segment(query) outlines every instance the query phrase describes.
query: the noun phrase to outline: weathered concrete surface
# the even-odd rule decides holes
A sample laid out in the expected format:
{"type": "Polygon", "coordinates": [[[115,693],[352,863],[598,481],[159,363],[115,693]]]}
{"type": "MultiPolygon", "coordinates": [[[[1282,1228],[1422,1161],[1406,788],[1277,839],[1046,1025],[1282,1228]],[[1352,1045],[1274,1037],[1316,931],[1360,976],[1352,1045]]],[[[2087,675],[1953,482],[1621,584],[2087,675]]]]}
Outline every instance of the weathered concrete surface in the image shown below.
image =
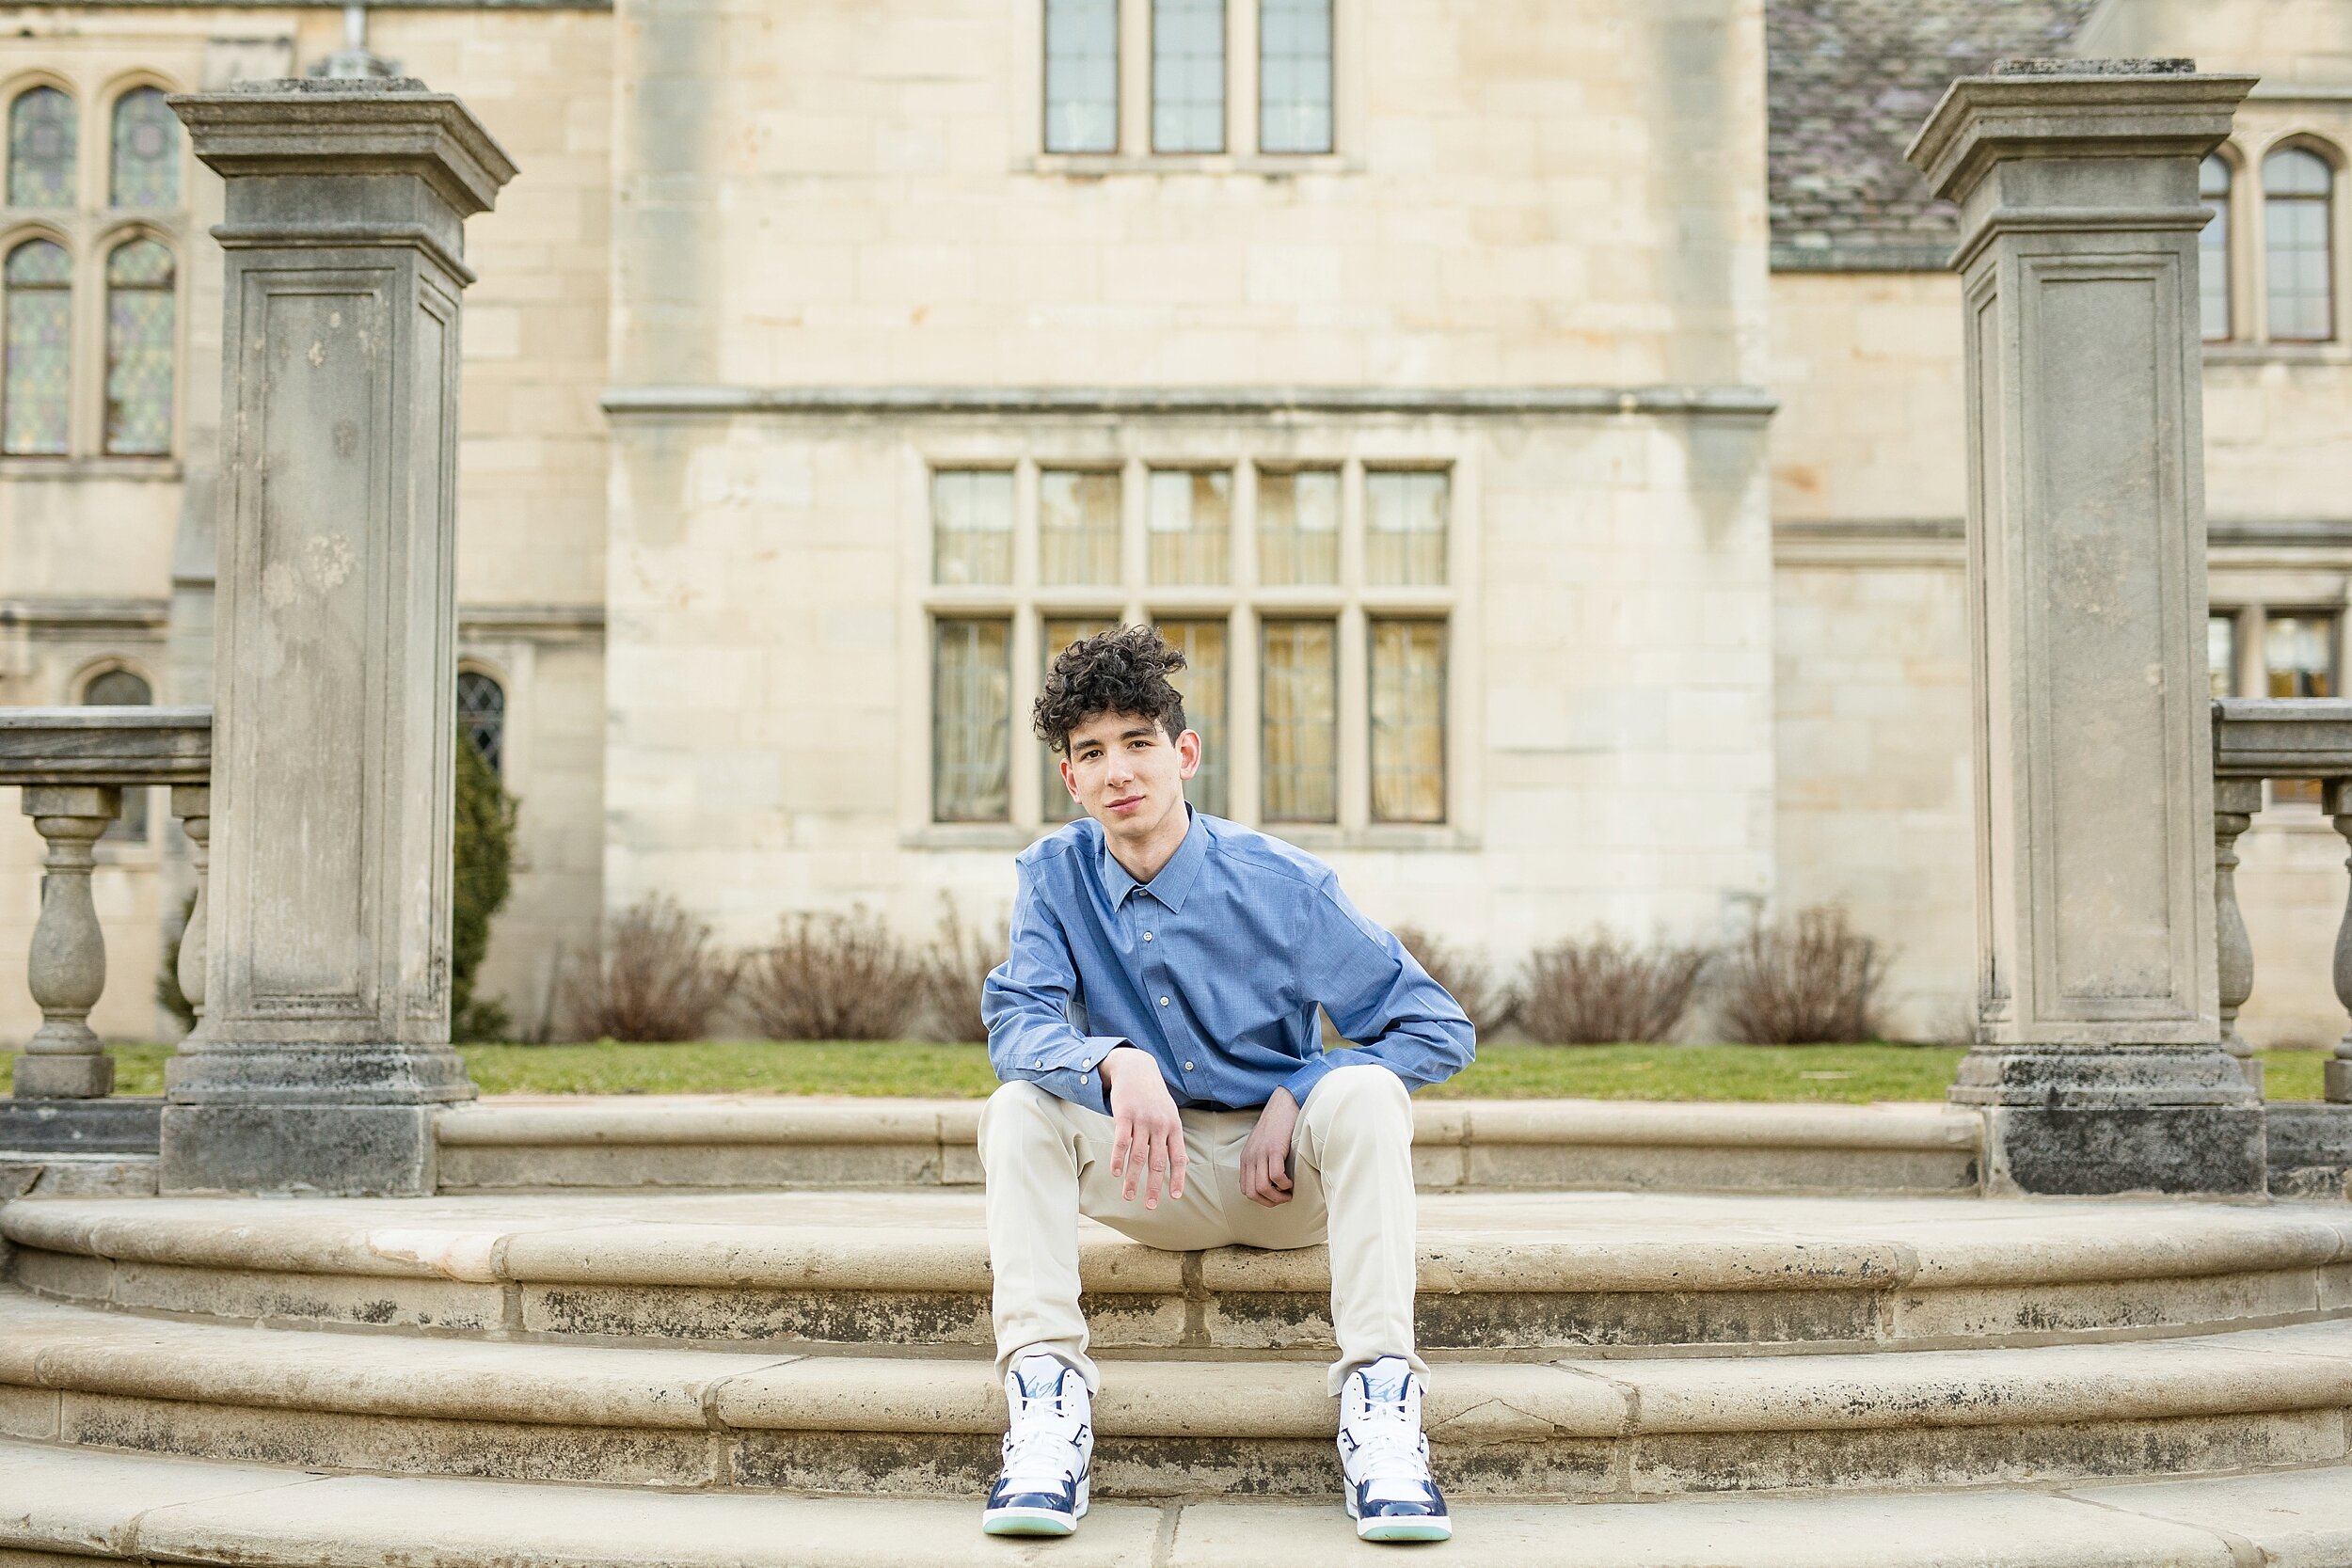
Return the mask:
{"type": "Polygon", "coordinates": [[[85,1101],[19,1101],[0,1098],[0,1150],[96,1153],[154,1153],[159,1146],[161,1099],[125,1096],[85,1101]]]}
{"type": "MultiPolygon", "coordinates": [[[[1570,1101],[1497,1102],[1427,1101],[1415,1102],[1415,1177],[1422,1190],[1486,1189],[1945,1193],[1976,1189],[1981,1118],[1976,1111],[1936,1104],[1793,1105],[1570,1101]]],[[[464,1192],[566,1187],[804,1187],[977,1185],[977,1101],[882,1100],[830,1103],[753,1097],[504,1098],[444,1111],[438,1124],[440,1189],[464,1192]]]]}
{"type": "MultiPolygon", "coordinates": [[[[2316,1207],[1610,1195],[1458,1194],[1422,1197],[1420,1319],[1425,1343],[1444,1349],[1634,1354],[1674,1345],[1746,1354],[1791,1345],[1852,1348],[2040,1343],[2153,1331],[2240,1328],[2316,1318],[2352,1308],[2352,1209],[2316,1207]]],[[[222,1200],[29,1202],[0,1209],[0,1234],[14,1244],[13,1278],[48,1295],[118,1307],[267,1321],[781,1346],[987,1343],[989,1276],[977,1195],[903,1192],[449,1196],[427,1200],[336,1200],[292,1208],[222,1200]]],[[[1084,1224],[1080,1263],[1098,1343],[1138,1350],[1283,1350],[1307,1357],[1331,1343],[1323,1251],[1166,1253],[1084,1224]]]]}
{"type": "Polygon", "coordinates": [[[2274,1102],[2267,1107],[2265,1120],[2270,1189],[2275,1197],[2304,1199],[2352,1198],[2352,1105],[2317,1102],[2274,1102]]]}

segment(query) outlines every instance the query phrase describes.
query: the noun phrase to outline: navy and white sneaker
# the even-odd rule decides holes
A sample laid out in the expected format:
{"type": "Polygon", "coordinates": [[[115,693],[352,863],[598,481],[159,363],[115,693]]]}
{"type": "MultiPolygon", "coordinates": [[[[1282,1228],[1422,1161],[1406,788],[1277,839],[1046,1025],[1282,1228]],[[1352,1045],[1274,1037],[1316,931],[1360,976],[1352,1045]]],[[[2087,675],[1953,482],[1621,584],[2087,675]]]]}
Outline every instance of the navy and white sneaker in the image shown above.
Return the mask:
{"type": "Polygon", "coordinates": [[[1343,1386],[1338,1446],[1345,1477],[1343,1501],[1360,1539],[1377,1542],[1443,1541],[1451,1537],[1451,1521],[1444,1499],[1430,1475],[1427,1440],[1422,1429],[1422,1382],[1403,1357],[1389,1356],[1350,1372],[1343,1386]]]}
{"type": "Polygon", "coordinates": [[[1006,1385],[1011,1422],[1003,1444],[1003,1468],[988,1497],[983,1517],[984,1533],[1009,1536],[1068,1536],[1088,1511],[1091,1449],[1090,1398],[1081,1374],[1052,1355],[1035,1353],[1021,1359],[1007,1375],[1006,1385]]]}

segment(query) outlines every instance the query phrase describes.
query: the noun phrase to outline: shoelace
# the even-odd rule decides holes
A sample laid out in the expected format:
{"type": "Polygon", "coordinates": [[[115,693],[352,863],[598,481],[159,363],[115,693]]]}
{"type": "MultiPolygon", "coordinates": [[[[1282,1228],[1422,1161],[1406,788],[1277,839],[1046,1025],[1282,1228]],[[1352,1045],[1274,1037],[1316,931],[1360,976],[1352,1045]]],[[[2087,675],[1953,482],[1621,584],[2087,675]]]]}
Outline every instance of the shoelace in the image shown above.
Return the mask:
{"type": "Polygon", "coordinates": [[[1349,1428],[1356,1445],[1355,1479],[1359,1481],[1426,1481],[1425,1440],[1403,1396],[1393,1400],[1369,1399],[1349,1428]]]}
{"type": "Polygon", "coordinates": [[[1009,1479],[1049,1478],[1057,1486],[1074,1475],[1075,1442],[1082,1423],[1059,1396],[1024,1400],[1003,1444],[1003,1474],[1009,1479]]]}

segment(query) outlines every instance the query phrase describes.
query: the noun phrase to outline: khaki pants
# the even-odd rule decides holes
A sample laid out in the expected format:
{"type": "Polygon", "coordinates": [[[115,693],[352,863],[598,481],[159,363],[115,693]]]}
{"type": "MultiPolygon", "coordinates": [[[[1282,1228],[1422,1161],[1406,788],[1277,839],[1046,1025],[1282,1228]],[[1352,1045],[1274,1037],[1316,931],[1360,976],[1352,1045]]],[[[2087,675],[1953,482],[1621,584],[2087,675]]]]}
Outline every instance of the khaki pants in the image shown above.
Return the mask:
{"type": "Polygon", "coordinates": [[[1043,1350],[1080,1370],[1090,1390],[1100,1386],[1081,1309],[1076,1222],[1081,1212],[1151,1246],[1186,1252],[1235,1243],[1285,1251],[1329,1242],[1333,1318],[1340,1354],[1328,1376],[1335,1396],[1351,1370],[1389,1355],[1406,1356],[1425,1378],[1428,1370],[1415,1352],[1416,1209],[1410,1154],[1413,1117],[1403,1082],[1384,1067],[1367,1064],[1336,1069],[1312,1088],[1293,1134],[1291,1201],[1267,1209],[1241,1195],[1239,1159],[1260,1113],[1182,1110],[1188,1165],[1184,1196],[1145,1210],[1140,1179],[1133,1201],[1122,1197],[1124,1178],[1112,1176],[1113,1120],[1023,1081],[1007,1084],[992,1095],[980,1125],[999,1378],[1021,1355],[1043,1350]]]}

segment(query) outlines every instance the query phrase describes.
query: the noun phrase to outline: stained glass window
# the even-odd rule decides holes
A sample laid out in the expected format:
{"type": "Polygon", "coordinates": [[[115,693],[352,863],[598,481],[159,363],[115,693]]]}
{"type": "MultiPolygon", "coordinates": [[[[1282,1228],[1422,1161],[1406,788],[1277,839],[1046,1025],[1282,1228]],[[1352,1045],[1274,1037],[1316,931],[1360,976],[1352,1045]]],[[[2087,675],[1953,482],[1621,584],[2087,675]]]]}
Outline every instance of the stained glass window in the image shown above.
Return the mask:
{"type": "Polygon", "coordinates": [[[77,130],[72,99],[55,87],[37,87],[21,93],[11,103],[9,118],[8,202],[16,207],[55,208],[73,206],[77,130]]]}
{"type": "Polygon", "coordinates": [[[1227,737],[1228,628],[1225,620],[1164,621],[1158,627],[1168,643],[1185,655],[1187,666],[1170,678],[1184,703],[1186,724],[1201,736],[1202,759],[1200,768],[1184,787],[1185,798],[1200,811],[1221,816],[1229,814],[1227,737]]]}
{"type": "Polygon", "coordinates": [[[1338,469],[1307,469],[1293,471],[1262,471],[1258,479],[1257,553],[1260,582],[1268,586],[1333,585],[1339,581],[1339,545],[1341,519],[1341,475],[1338,469]]]}
{"type": "Polygon", "coordinates": [[[1009,624],[1002,620],[942,620],[935,625],[933,669],[933,815],[938,821],[1003,821],[1009,817],[1009,624]]]}
{"type": "Polygon", "coordinates": [[[1371,623],[1371,756],[1372,815],[1375,821],[1437,822],[1444,819],[1444,730],[1445,628],[1442,623],[1425,620],[1377,620],[1371,623]]]}
{"type": "Polygon", "coordinates": [[[1330,621],[1265,621],[1262,626],[1263,816],[1269,821],[1328,822],[1337,818],[1336,673],[1336,628],[1330,621]]]}
{"type": "MultiPolygon", "coordinates": [[[[82,698],[84,705],[148,705],[152,702],[151,689],[147,680],[130,671],[117,669],[97,675],[85,686],[82,698]]],[[[149,827],[150,789],[132,785],[122,789],[119,815],[102,835],[110,841],[142,843],[147,842],[149,827]]]]}
{"type": "Polygon", "coordinates": [[[2322,158],[2309,150],[2292,148],[2272,154],[2263,165],[2269,337],[2275,340],[2314,341],[2332,340],[2332,258],[2329,233],[2333,171],[2322,158]]]}
{"type": "Polygon", "coordinates": [[[152,239],[128,240],[111,252],[107,264],[107,357],[104,450],[110,453],[160,454],[170,451],[174,374],[175,305],[173,257],[167,247],[152,239]]]}
{"type": "Polygon", "coordinates": [[[63,454],[69,450],[71,261],[63,247],[46,240],[29,240],[11,249],[1,272],[6,287],[5,375],[0,377],[0,449],[10,454],[63,454]]]}
{"type": "Polygon", "coordinates": [[[1227,580],[1232,513],[1230,470],[1153,470],[1149,477],[1148,537],[1149,578],[1152,583],[1173,585],[1217,585],[1227,580]]]}
{"type": "Polygon", "coordinates": [[[1443,471],[1368,471],[1365,477],[1365,567],[1367,581],[1380,586],[1436,586],[1446,582],[1448,477],[1443,471]]]}
{"type": "Polygon", "coordinates": [[[1261,149],[1270,153],[1321,153],[1332,150],[1333,41],[1331,0],[1260,0],[1261,149]]]}
{"type": "Polygon", "coordinates": [[[2200,194],[2212,215],[2200,236],[2200,275],[2202,337],[2209,341],[2229,340],[2232,336],[2230,254],[2230,200],[2233,175],[2229,163],[2217,153],[2204,157],[2200,169],[2200,194]]]}
{"type": "Polygon", "coordinates": [[[952,585],[1002,585],[1011,581],[1014,495],[1012,473],[1000,470],[942,470],[933,473],[932,485],[934,583],[952,585]]]}
{"type": "MultiPolygon", "coordinates": [[[[1120,623],[1113,617],[1047,619],[1041,624],[1041,665],[1049,671],[1055,658],[1073,642],[1115,627],[1120,623]]],[[[1052,823],[1073,820],[1084,813],[1071,795],[1059,770],[1061,754],[1041,744],[1043,754],[1041,800],[1042,820],[1052,823]]]]}
{"type": "Polygon", "coordinates": [[[1111,152],[1118,148],[1118,0],[1045,0],[1045,150],[1052,152],[1111,152]]]}
{"type": "Polygon", "coordinates": [[[502,773],[502,748],[505,721],[505,694],[498,680],[485,673],[462,670],[456,677],[455,695],[458,725],[468,740],[494,773],[502,773]]]}
{"type": "Polygon", "coordinates": [[[1157,152],[1215,152],[1224,150],[1225,91],[1225,19],[1223,0],[1152,0],[1152,147],[1157,152]]]}
{"type": "Polygon", "coordinates": [[[123,94],[115,103],[112,119],[110,200],[114,207],[158,208],[174,206],[179,201],[181,127],[159,88],[140,87],[123,94]]]}
{"type": "Polygon", "coordinates": [[[1110,585],[1120,581],[1120,476],[1115,471],[1047,469],[1040,473],[1039,521],[1039,580],[1047,585],[1110,585]]]}

